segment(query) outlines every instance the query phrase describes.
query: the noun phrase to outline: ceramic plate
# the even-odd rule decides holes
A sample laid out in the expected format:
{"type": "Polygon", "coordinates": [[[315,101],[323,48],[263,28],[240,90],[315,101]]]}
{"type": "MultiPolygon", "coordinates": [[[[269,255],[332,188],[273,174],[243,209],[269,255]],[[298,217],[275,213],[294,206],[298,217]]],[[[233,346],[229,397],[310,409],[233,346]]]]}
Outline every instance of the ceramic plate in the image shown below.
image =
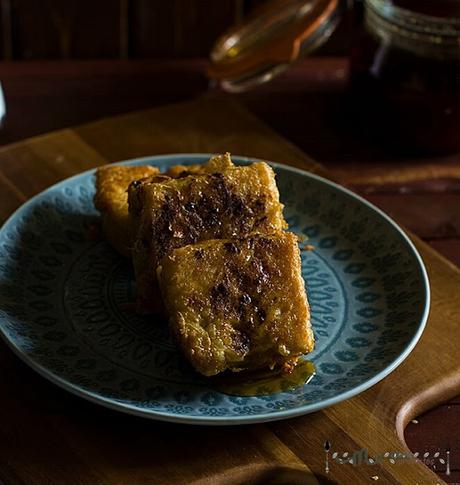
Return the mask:
{"type": "MultiPolygon", "coordinates": [[[[318,371],[310,383],[293,391],[258,397],[231,396],[218,392],[182,362],[165,324],[156,324],[123,310],[123,304],[134,300],[133,276],[129,262],[123,259],[105,242],[88,237],[99,216],[93,205],[94,183],[93,171],[86,172],[61,182],[28,201],[5,224],[0,233],[0,329],[6,342],[20,358],[45,377],[73,393],[111,408],[146,417],[177,422],[209,424],[234,424],[270,421],[316,411],[358,394],[384,378],[406,358],[421,336],[429,310],[429,288],[425,268],[415,248],[401,229],[381,211],[347,190],[323,178],[286,166],[272,164],[275,170],[286,217],[292,230],[308,237],[315,250],[302,253],[302,270],[307,286],[317,347],[310,357],[318,371]]],[[[181,154],[144,158],[123,163],[135,165],[152,164],[163,170],[174,164],[202,163],[209,158],[208,154],[181,154]]],[[[248,163],[246,158],[234,157],[235,163],[248,163]]]]}

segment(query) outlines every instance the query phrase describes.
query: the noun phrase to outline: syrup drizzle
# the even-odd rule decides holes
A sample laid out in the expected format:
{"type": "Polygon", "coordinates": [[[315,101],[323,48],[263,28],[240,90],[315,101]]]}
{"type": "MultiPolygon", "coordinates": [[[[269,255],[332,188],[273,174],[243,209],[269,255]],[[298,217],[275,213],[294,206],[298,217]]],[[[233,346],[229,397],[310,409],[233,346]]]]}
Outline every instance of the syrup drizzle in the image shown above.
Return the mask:
{"type": "Polygon", "coordinates": [[[265,396],[281,392],[292,391],[310,382],[316,372],[314,364],[308,360],[300,360],[294,369],[289,374],[280,369],[251,371],[244,371],[223,376],[212,378],[215,388],[222,393],[230,395],[250,397],[251,396],[265,396]]]}

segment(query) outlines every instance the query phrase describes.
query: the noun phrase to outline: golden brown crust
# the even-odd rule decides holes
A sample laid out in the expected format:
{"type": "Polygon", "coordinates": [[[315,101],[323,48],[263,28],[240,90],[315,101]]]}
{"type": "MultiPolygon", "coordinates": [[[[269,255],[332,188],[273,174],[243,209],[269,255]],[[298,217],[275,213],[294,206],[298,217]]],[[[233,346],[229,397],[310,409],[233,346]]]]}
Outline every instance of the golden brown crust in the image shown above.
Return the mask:
{"type": "Polygon", "coordinates": [[[214,155],[209,161],[204,164],[186,165],[177,165],[169,168],[166,175],[172,178],[182,178],[189,175],[198,175],[207,173],[220,172],[228,169],[234,166],[229,153],[228,152],[222,155],[214,155]]]}
{"type": "Polygon", "coordinates": [[[155,271],[162,258],[178,247],[208,239],[218,239],[245,236],[254,232],[269,233],[286,227],[273,171],[266,163],[255,163],[249,166],[230,168],[221,172],[199,175],[192,175],[155,184],[145,184],[138,187],[131,186],[129,197],[131,213],[137,218],[137,230],[132,251],[139,299],[139,310],[146,312],[157,311],[162,307],[155,276],[155,271]]]}
{"type": "Polygon", "coordinates": [[[106,165],[97,169],[96,174],[96,193],[94,199],[95,206],[101,213],[103,230],[107,239],[117,251],[129,258],[132,238],[131,233],[132,218],[129,217],[127,204],[128,198],[126,191],[132,182],[144,179],[140,185],[156,183],[167,180],[172,177],[179,178],[192,174],[202,174],[225,169],[233,166],[229,154],[213,156],[206,164],[188,166],[180,165],[171,167],[166,174],[160,174],[158,168],[151,166],[128,166],[106,165]]]}
{"type": "Polygon", "coordinates": [[[301,271],[300,254],[296,236],[291,233],[278,232],[272,235],[255,235],[244,239],[222,240],[212,240],[176,249],[164,258],[157,272],[166,307],[170,316],[170,324],[185,355],[196,369],[203,374],[209,376],[228,370],[252,369],[266,367],[295,365],[299,356],[313,350],[314,338],[310,323],[310,313],[301,271]]]}
{"type": "Polygon", "coordinates": [[[131,235],[131,226],[130,217],[128,211],[128,198],[127,189],[130,183],[141,178],[158,174],[159,170],[155,167],[149,166],[129,166],[107,165],[97,169],[96,174],[96,192],[94,198],[95,207],[101,212],[103,229],[108,241],[114,246],[116,250],[126,257],[130,257],[131,235]]]}
{"type": "Polygon", "coordinates": [[[172,167],[171,167],[166,171],[166,175],[172,178],[182,178],[189,175],[203,173],[202,165],[177,165],[172,167]]]}

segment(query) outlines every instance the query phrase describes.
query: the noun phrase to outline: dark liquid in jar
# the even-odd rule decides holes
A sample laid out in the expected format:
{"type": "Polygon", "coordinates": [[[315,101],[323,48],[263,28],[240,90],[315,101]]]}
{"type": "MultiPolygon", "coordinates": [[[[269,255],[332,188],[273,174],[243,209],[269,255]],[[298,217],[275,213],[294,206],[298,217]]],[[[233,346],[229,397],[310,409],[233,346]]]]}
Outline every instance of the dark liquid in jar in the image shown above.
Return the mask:
{"type": "MultiPolygon", "coordinates": [[[[447,58],[428,56],[399,47],[391,42],[386,45],[374,34],[361,27],[360,32],[354,40],[351,55],[351,88],[354,112],[357,116],[358,125],[370,134],[384,142],[386,146],[402,151],[426,154],[454,152],[460,150],[460,137],[457,130],[460,125],[460,45],[458,58],[447,58]]],[[[393,3],[406,8],[413,8],[431,15],[447,16],[460,15],[460,2],[456,0],[445,2],[441,0],[436,9],[436,2],[422,2],[410,0],[395,0],[393,3]]]]}
{"type": "Polygon", "coordinates": [[[419,13],[420,13],[437,17],[449,17],[453,16],[460,17],[460,4],[459,0],[393,0],[392,3],[396,6],[419,13]]]}

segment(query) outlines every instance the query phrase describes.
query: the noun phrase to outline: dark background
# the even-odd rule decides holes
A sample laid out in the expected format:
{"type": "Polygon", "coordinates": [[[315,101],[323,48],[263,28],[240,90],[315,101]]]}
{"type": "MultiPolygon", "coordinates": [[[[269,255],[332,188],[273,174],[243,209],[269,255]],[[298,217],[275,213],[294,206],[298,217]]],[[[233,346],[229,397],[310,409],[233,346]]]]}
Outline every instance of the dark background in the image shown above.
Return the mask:
{"type": "MultiPolygon", "coordinates": [[[[214,42],[229,26],[240,21],[245,14],[265,0],[165,0],[161,1],[143,0],[0,0],[0,28],[0,55],[2,60],[65,59],[127,59],[207,57],[214,42]]],[[[347,46],[346,23],[344,21],[329,43],[320,50],[319,55],[341,55],[346,53],[347,46]]]]}

